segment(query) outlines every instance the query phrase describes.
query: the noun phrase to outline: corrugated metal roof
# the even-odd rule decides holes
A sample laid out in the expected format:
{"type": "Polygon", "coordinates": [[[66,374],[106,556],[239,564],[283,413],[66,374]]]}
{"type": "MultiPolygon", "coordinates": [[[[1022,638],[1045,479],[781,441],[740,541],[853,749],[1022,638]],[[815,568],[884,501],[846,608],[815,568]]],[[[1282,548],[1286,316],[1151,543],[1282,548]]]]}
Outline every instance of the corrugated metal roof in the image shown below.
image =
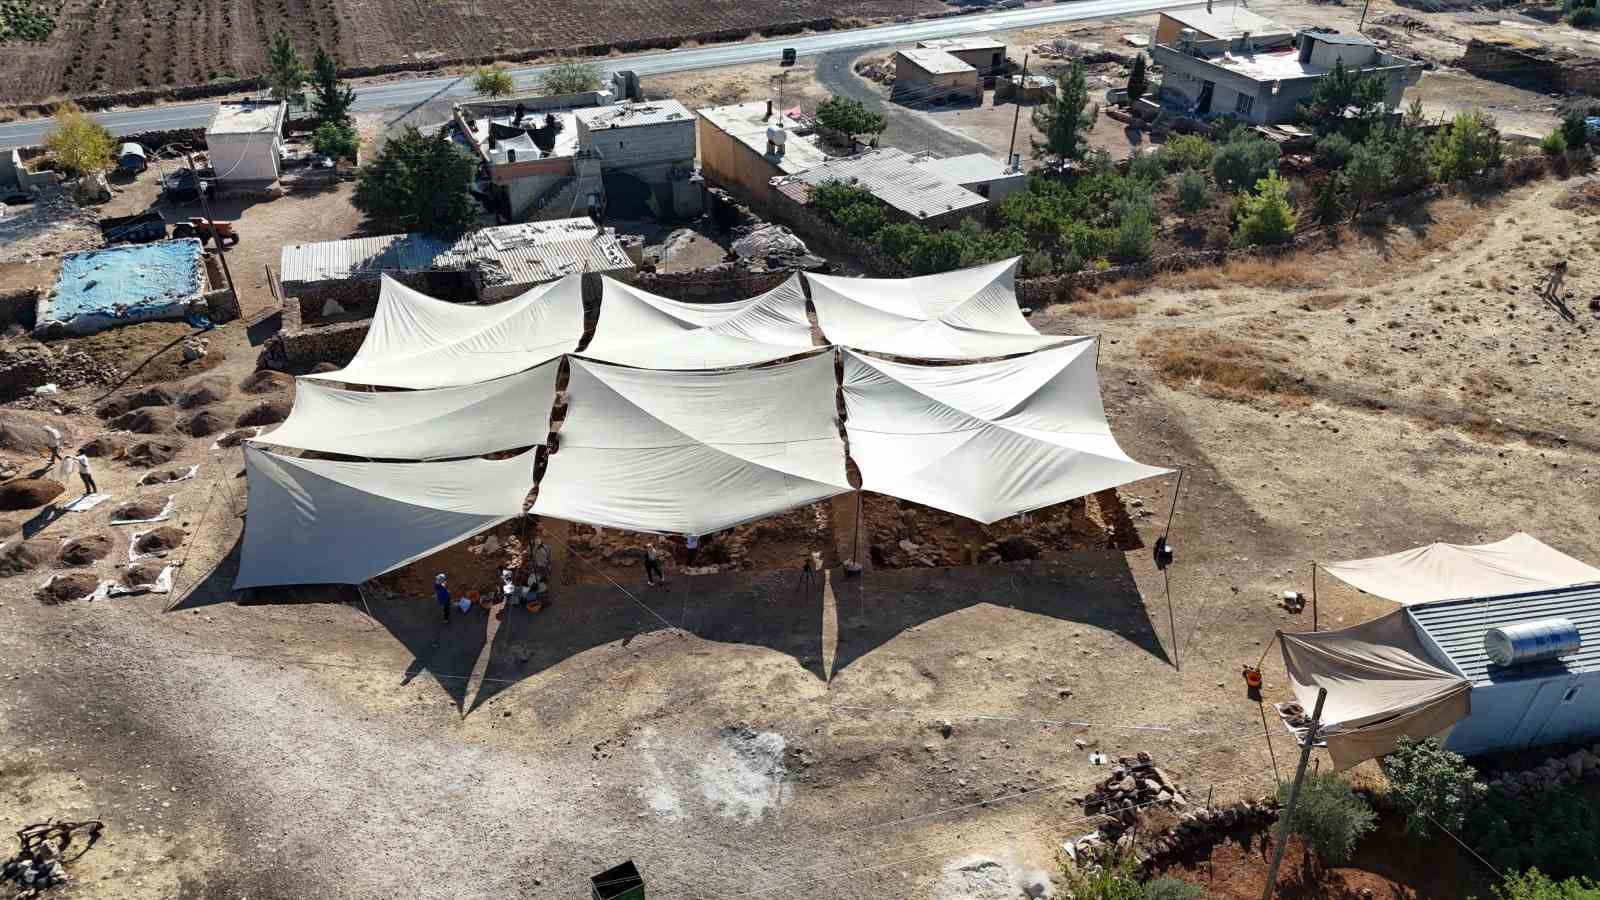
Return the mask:
{"type": "Polygon", "coordinates": [[[983,153],[974,153],[944,158],[927,158],[915,161],[915,165],[954,183],[963,185],[993,181],[1016,174],[1008,172],[1005,164],[983,153]]]}
{"type": "Polygon", "coordinates": [[[908,49],[898,51],[899,56],[909,60],[930,74],[951,74],[977,71],[970,64],[946,51],[937,49],[908,49]]]}
{"type": "Polygon", "coordinates": [[[1409,607],[1409,612],[1422,630],[1434,640],[1465,676],[1478,687],[1506,681],[1594,670],[1600,665],[1600,585],[1581,585],[1552,590],[1484,599],[1447,601],[1409,607]],[[1582,634],[1582,649],[1577,653],[1560,659],[1503,668],[1491,665],[1484,651],[1484,636],[1489,628],[1549,618],[1558,616],[1570,619],[1582,634]]]}
{"type": "Polygon", "coordinates": [[[883,148],[851,157],[828,161],[795,177],[811,186],[833,181],[857,184],[890,206],[918,219],[942,215],[953,211],[985,205],[986,199],[933,172],[918,166],[910,155],[894,148],[883,148]]]}
{"type": "Polygon", "coordinates": [[[632,262],[610,229],[601,230],[585,217],[484,228],[451,242],[420,234],[403,234],[324,242],[285,245],[280,256],[281,282],[315,282],[409,272],[474,269],[482,273],[486,284],[539,284],[575,272],[606,272],[633,268],[632,262]]]}
{"type": "Polygon", "coordinates": [[[588,109],[577,110],[574,115],[591,129],[636,127],[682,121],[692,121],[690,111],[675,99],[656,101],[622,103],[588,109]]]}

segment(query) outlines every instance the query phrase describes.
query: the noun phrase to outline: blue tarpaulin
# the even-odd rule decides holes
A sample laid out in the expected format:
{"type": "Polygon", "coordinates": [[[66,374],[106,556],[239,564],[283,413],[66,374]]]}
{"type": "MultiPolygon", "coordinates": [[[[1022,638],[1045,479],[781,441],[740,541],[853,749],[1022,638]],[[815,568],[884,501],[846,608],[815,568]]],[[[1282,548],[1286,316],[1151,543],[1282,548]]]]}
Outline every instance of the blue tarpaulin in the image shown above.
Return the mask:
{"type": "Polygon", "coordinates": [[[66,255],[40,322],[59,321],[73,332],[87,334],[118,326],[158,319],[183,319],[203,289],[200,261],[202,250],[199,240],[192,238],[138,245],[129,245],[66,255]]]}

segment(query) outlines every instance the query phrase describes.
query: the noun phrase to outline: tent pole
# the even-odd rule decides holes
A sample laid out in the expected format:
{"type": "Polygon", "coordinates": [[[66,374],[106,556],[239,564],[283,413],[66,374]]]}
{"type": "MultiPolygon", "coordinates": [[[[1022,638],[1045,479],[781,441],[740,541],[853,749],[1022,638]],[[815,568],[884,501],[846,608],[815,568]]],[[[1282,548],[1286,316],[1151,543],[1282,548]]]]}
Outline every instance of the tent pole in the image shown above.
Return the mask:
{"type": "Polygon", "coordinates": [[[1264,734],[1269,752],[1269,758],[1271,759],[1274,770],[1275,780],[1281,782],[1281,775],[1279,772],[1271,739],[1271,735],[1265,716],[1264,707],[1264,703],[1258,701],[1258,710],[1261,716],[1264,734]]]}
{"type": "Polygon", "coordinates": [[[1311,722],[1306,732],[1294,781],[1291,785],[1284,810],[1280,816],[1278,838],[1273,857],[1267,876],[1263,900],[1271,900],[1275,890],[1277,877],[1286,848],[1286,842],[1296,802],[1312,750],[1315,745],[1320,728],[1320,718],[1327,692],[1325,688],[1319,687],[1311,722]]]}
{"type": "Polygon", "coordinates": [[[1318,630],[1317,578],[1317,564],[1314,560],[1312,563],[1312,596],[1313,618],[1313,633],[1318,630]]]}
{"type": "Polygon", "coordinates": [[[856,490],[857,498],[857,507],[854,533],[853,548],[854,562],[859,566],[860,564],[860,544],[861,522],[864,511],[862,498],[860,489],[856,490]]]}

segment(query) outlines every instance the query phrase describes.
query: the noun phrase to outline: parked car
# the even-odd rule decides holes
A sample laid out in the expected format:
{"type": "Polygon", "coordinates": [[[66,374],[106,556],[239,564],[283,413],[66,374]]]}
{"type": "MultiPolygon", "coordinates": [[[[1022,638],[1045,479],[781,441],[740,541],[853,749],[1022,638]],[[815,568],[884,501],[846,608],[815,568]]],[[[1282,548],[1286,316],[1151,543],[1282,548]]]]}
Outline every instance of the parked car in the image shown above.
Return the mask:
{"type": "Polygon", "coordinates": [[[783,48],[781,60],[781,65],[786,66],[790,66],[795,64],[797,59],[797,53],[796,48],[783,48]]]}
{"type": "Polygon", "coordinates": [[[200,182],[198,177],[192,170],[185,168],[180,168],[166,175],[162,180],[163,193],[167,199],[176,202],[188,202],[198,198],[200,191],[200,182]]]}
{"type": "Polygon", "coordinates": [[[125,175],[135,175],[144,171],[149,166],[145,150],[141,145],[135,142],[128,142],[121,145],[118,151],[118,171],[125,175]]]}

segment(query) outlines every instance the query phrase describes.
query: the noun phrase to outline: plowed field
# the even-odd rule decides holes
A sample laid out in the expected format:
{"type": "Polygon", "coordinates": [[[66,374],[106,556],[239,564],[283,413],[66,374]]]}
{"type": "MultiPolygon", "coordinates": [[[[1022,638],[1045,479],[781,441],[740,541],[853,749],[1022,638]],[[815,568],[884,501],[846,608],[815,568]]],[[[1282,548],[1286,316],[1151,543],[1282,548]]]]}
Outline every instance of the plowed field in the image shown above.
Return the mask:
{"type": "Polygon", "coordinates": [[[63,0],[51,35],[41,43],[0,42],[0,79],[6,103],[33,102],[56,96],[79,96],[199,84],[250,77],[262,72],[266,39],[282,27],[293,33],[307,61],[318,45],[333,51],[343,67],[365,67],[489,56],[510,56],[527,50],[552,50],[761,30],[836,17],[889,18],[943,8],[936,0],[868,0],[843,7],[831,0],[613,0],[597,4],[582,0],[207,0],[63,0]]]}

